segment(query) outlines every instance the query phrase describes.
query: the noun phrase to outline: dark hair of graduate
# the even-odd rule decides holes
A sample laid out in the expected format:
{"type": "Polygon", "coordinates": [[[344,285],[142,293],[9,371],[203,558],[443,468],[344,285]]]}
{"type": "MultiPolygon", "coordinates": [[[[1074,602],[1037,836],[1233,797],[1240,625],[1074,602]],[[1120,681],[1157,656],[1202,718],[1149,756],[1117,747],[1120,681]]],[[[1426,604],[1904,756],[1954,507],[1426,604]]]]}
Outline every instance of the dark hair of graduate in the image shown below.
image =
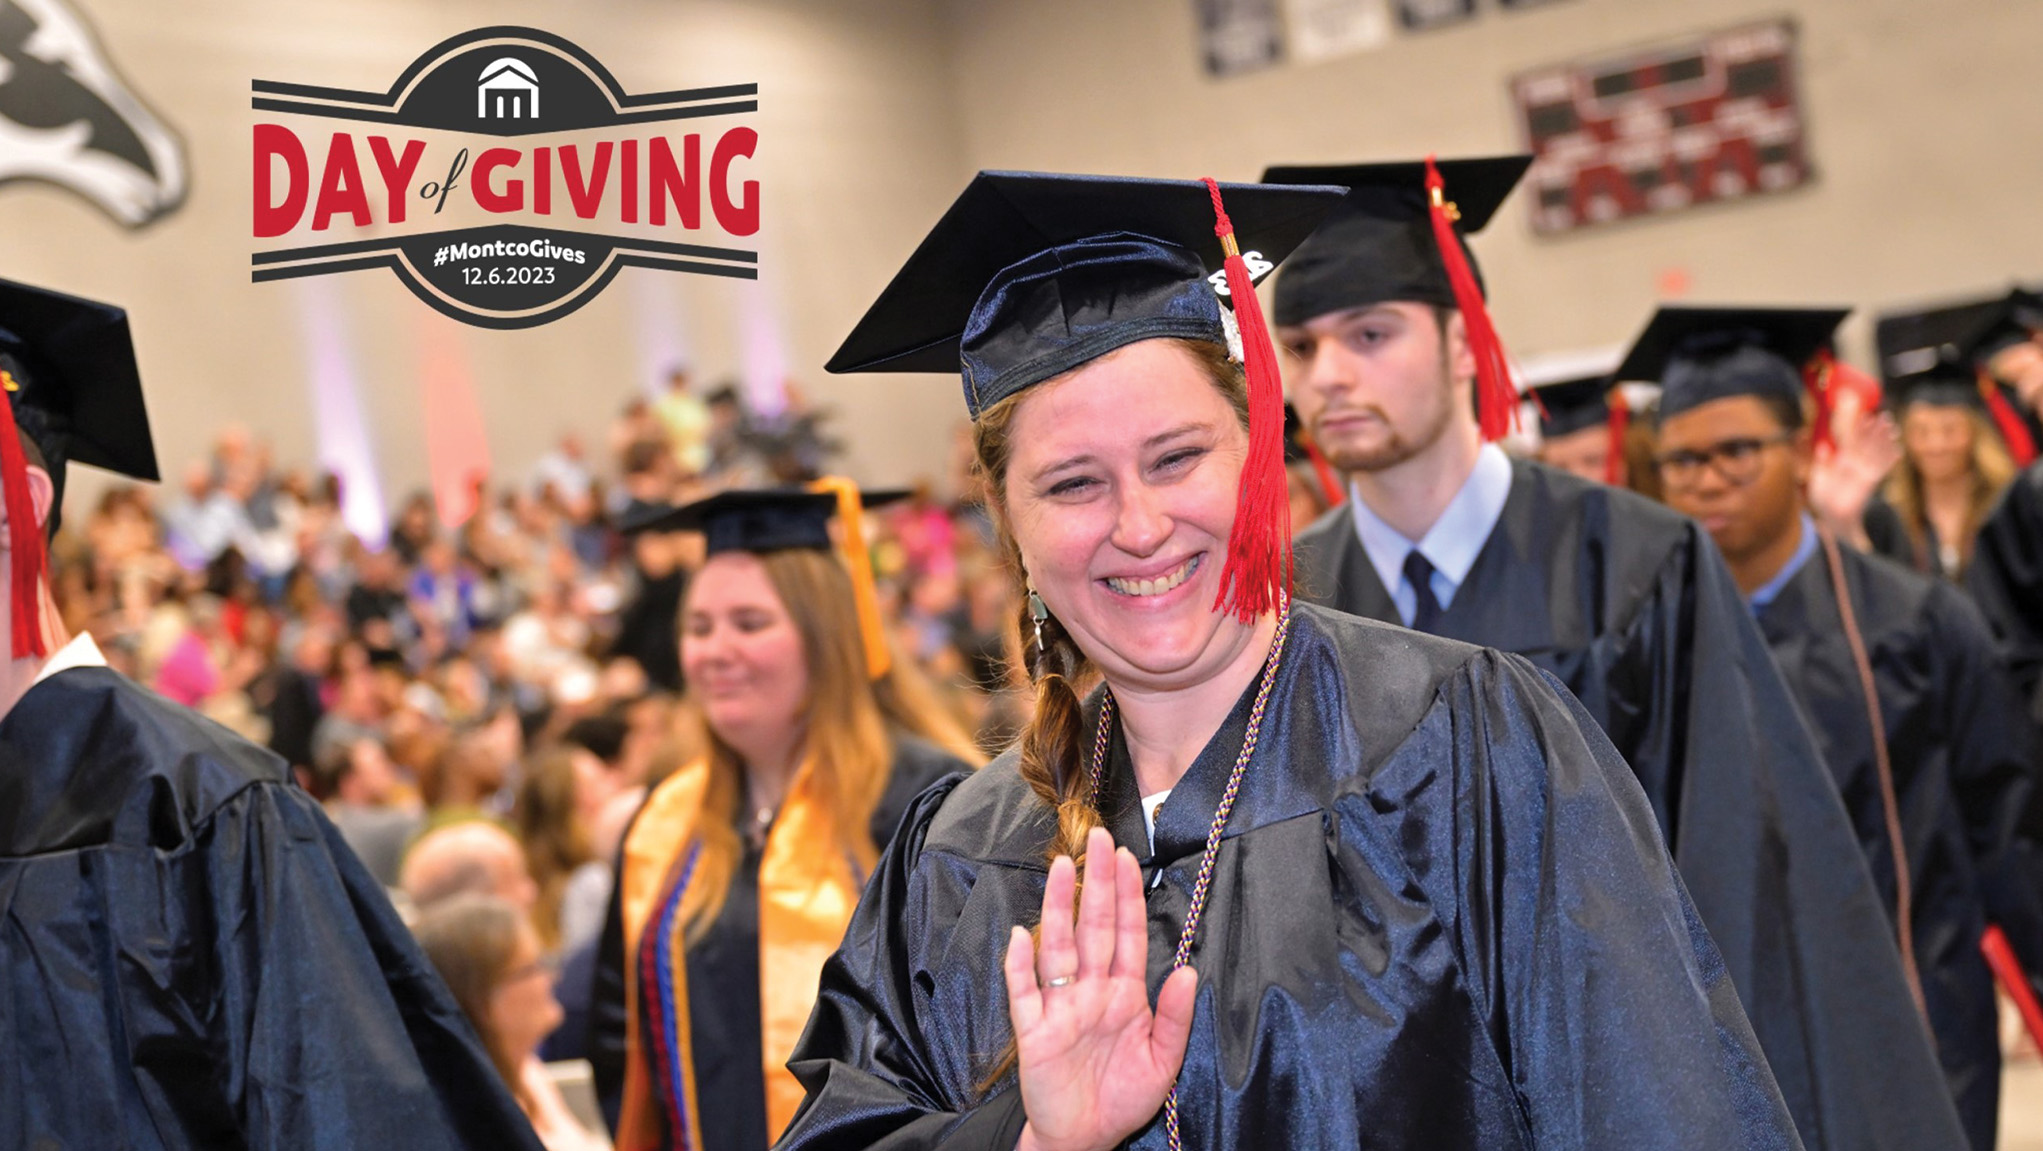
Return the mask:
{"type": "MultiPolygon", "coordinates": [[[[1042,650],[1035,643],[1035,622],[1024,594],[1019,616],[1021,661],[1036,694],[1034,715],[1019,737],[1019,771],[1038,799],[1056,813],[1056,831],[1045,850],[1046,860],[1069,855],[1083,872],[1086,840],[1092,828],[1104,824],[1092,792],[1088,758],[1092,746],[1081,717],[1080,694],[1097,672],[1053,614],[1042,620],[1042,650]]],[[[1026,590],[1028,579],[1018,544],[1009,526],[1006,499],[1007,470],[1011,457],[1011,425],[1019,404],[1035,391],[1028,388],[982,411],[974,426],[976,461],[994,517],[999,544],[1013,578],[1026,590]]],[[[1191,354],[1215,388],[1225,396],[1245,431],[1250,414],[1243,367],[1229,359],[1226,348],[1203,341],[1170,339],[1191,354]]],[[[1012,1042],[982,1082],[987,1090],[1015,1067],[1015,1052],[1012,1042]]]]}

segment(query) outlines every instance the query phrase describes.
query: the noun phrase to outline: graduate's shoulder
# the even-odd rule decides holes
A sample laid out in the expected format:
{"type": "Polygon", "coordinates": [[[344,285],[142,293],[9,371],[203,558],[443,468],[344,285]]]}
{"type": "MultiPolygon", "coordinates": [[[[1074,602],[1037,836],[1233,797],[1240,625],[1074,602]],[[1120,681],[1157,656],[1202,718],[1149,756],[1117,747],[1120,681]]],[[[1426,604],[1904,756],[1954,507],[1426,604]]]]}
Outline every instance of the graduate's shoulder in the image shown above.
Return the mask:
{"type": "Polygon", "coordinates": [[[66,669],[33,687],[17,704],[4,726],[4,756],[35,780],[42,808],[59,801],[74,815],[63,842],[33,845],[42,850],[106,842],[116,826],[138,829],[156,848],[174,847],[251,786],[289,786],[288,766],[273,752],[103,666],[66,669]]]}
{"type": "Polygon", "coordinates": [[[1412,630],[1406,627],[1355,615],[1327,606],[1299,601],[1294,603],[1286,661],[1328,660],[1345,677],[1359,677],[1381,691],[1408,691],[1415,696],[1430,696],[1432,687],[1487,649],[1466,642],[1412,630]]]}
{"type": "MultiPolygon", "coordinates": [[[[1690,518],[1631,490],[1591,481],[1528,459],[1514,462],[1514,486],[1524,485],[1528,505],[1543,528],[1569,528],[1622,542],[1624,551],[1650,563],[1672,550],[1691,546],[1700,528],[1690,518]]],[[[1550,538],[1569,538],[1574,532],[1553,531],[1550,538]]]]}
{"type": "Polygon", "coordinates": [[[1890,558],[1840,547],[1839,556],[1850,574],[1861,607],[1859,625],[1872,643],[1906,641],[1920,647],[1931,646],[1991,658],[1992,633],[1983,613],[1968,595],[1946,580],[1931,576],[1890,558]]]}
{"type": "Polygon", "coordinates": [[[892,836],[916,798],[947,777],[972,771],[975,766],[934,743],[908,733],[896,732],[891,735],[893,755],[889,778],[873,818],[872,833],[876,841],[883,844],[892,836]]]}
{"type": "Polygon", "coordinates": [[[1345,703],[1353,722],[1384,733],[1410,729],[1436,708],[1446,688],[1467,678],[1492,679],[1498,675],[1538,686],[1532,690],[1566,690],[1520,655],[1360,617],[1319,605],[1296,603],[1285,661],[1293,667],[1304,697],[1293,706],[1314,706],[1306,700],[1336,685],[1339,697],[1316,700],[1320,707],[1345,703]]]}
{"type": "Polygon", "coordinates": [[[929,790],[917,802],[927,823],[920,847],[923,852],[941,852],[980,863],[1040,867],[1043,863],[1042,851],[1055,827],[1054,814],[1039,800],[1021,773],[1019,749],[1011,748],[982,768],[929,790]]]}

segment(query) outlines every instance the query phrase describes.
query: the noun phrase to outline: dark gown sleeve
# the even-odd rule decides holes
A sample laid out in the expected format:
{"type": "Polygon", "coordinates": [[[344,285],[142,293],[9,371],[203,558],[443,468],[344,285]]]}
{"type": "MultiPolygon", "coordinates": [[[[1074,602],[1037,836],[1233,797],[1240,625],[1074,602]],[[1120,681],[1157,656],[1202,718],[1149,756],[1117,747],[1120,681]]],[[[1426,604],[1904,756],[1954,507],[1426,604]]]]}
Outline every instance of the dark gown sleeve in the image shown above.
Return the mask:
{"type": "Polygon", "coordinates": [[[2043,462],[2028,468],[2007,490],[1998,506],[1982,526],[1976,540],[1973,561],[1967,573],[1967,585],[1995,631],[2005,660],[2034,720],[2043,725],[2043,462]]]}
{"type": "Polygon", "coordinates": [[[1935,1054],[1908,988],[1893,930],[1834,780],[1752,614],[1709,538],[1691,525],[1686,578],[1663,585],[1633,623],[1633,658],[1654,671],[1644,723],[1613,715],[1612,736],[1671,819],[1667,837],[1679,872],[1730,973],[1803,1139],[1813,1151],[1902,1151],[1961,1146],[1963,1140],[1935,1054]]]}
{"type": "Polygon", "coordinates": [[[1541,1148],[1800,1148],[1794,1128],[1717,950],[1667,855],[1652,811],[1629,769],[1587,711],[1560,684],[1517,657],[1484,651],[1446,683],[1428,719],[1379,771],[1371,795],[1347,797],[1336,804],[1354,850],[1371,840],[1363,825],[1396,813],[1400,851],[1452,936],[1472,995],[1518,1095],[1529,1145],[1541,1148]],[[1421,796],[1440,772],[1449,773],[1454,802],[1399,810],[1405,789],[1421,796]]]}
{"type": "Polygon", "coordinates": [[[621,845],[611,873],[619,879],[613,883],[603,927],[597,938],[595,964],[590,995],[586,1046],[599,1106],[613,1136],[620,1116],[626,1067],[627,1014],[624,960],[622,901],[623,855],[621,845]]]}
{"type": "Polygon", "coordinates": [[[1956,591],[1940,584],[1931,594],[1928,630],[1944,653],[1937,673],[1951,712],[1942,728],[1960,737],[1951,746],[1952,782],[1982,886],[1988,920],[2002,927],[2038,997],[2043,997],[2043,753],[2035,727],[2024,720],[2010,677],[1995,654],[1988,629],[1978,610],[1956,591]]]}
{"type": "Polygon", "coordinates": [[[539,1149],[538,1140],[450,995],[379,888],[309,798],[279,783],[246,788],[213,815],[202,849],[215,982],[199,998],[217,1015],[212,1028],[221,1057],[203,1073],[229,1075],[228,1097],[240,1099],[242,1136],[250,1147],[324,1149],[505,1147],[539,1149]]]}
{"type": "Polygon", "coordinates": [[[1862,522],[1871,551],[1915,570],[1921,570],[1914,544],[1898,511],[1883,499],[1876,496],[1867,506],[1862,516],[1862,522]]]}
{"type": "Polygon", "coordinates": [[[1018,1091],[1004,1090],[973,1106],[946,1099],[935,1070],[927,1062],[912,973],[928,966],[927,958],[947,946],[951,924],[932,921],[921,847],[931,820],[956,783],[953,779],[924,792],[910,808],[869,883],[839,952],[824,966],[817,1006],[788,1066],[807,1091],[805,1102],[776,1147],[784,1151],[861,1148],[883,1151],[1007,1151],[1015,1145],[1024,1122],[1018,1091]]]}

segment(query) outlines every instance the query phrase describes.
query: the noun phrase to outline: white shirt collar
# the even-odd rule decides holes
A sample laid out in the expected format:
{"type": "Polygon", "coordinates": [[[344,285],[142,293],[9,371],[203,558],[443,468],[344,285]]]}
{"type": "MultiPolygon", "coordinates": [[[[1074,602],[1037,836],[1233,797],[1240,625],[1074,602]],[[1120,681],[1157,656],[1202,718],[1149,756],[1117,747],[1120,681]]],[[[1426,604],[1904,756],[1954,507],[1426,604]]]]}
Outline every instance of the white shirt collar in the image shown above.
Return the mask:
{"type": "Polygon", "coordinates": [[[1404,560],[1413,549],[1421,552],[1448,587],[1440,602],[1444,608],[1467,575],[1502,514],[1509,495],[1513,476],[1510,460],[1496,444],[1484,444],[1468,478],[1423,538],[1413,543],[1379,517],[1359,495],[1359,490],[1351,486],[1351,500],[1358,537],[1386,589],[1396,595],[1404,578],[1404,560]]]}
{"type": "Polygon", "coordinates": [[[101,651],[89,632],[80,632],[49,658],[34,680],[35,685],[63,671],[83,667],[106,667],[107,663],[101,651]]]}

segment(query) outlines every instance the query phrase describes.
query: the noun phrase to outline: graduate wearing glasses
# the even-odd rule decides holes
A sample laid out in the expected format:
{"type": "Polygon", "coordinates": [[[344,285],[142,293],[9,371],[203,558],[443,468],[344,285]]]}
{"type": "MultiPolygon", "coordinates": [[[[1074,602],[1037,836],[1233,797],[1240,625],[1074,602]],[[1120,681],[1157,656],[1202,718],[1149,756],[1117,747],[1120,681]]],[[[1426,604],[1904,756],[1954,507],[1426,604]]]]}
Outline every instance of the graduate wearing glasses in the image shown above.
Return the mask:
{"type": "MultiPolygon", "coordinates": [[[[1658,462],[1667,500],[1703,524],[1721,549],[1787,680],[1809,717],[1890,915],[1915,990],[1934,1035],[1948,1087],[1974,1151],[1995,1146],[2001,1066],[1994,981],[1981,946],[1988,924],[1999,924],[2025,972],[2016,978],[2043,989],[2043,772],[2035,736],[1978,609],[1952,585],[1822,537],[1802,492],[1815,455],[1802,364],[1829,340],[1843,310],[1662,308],[1627,358],[1622,375],[1662,381],[1658,462]]],[[[1978,387],[1969,369],[1953,375],[1934,368],[1897,384],[1901,404],[1980,405],[1978,387]]]]}

